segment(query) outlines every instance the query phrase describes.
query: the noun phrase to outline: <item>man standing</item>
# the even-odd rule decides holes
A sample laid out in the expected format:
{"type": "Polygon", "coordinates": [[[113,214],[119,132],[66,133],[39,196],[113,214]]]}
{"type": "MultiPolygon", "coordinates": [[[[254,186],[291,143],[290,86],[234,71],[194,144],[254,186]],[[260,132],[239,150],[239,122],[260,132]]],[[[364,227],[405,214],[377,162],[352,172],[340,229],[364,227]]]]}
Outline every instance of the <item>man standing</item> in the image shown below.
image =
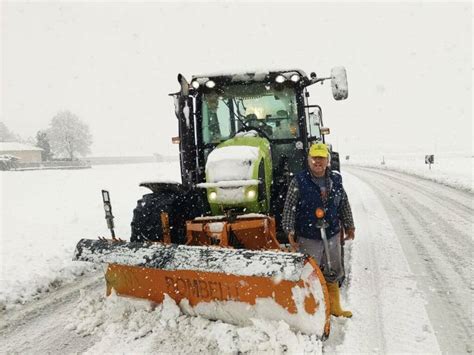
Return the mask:
{"type": "Polygon", "coordinates": [[[355,231],[352,213],[348,198],[342,184],[342,176],[337,172],[332,171],[328,168],[329,152],[327,145],[322,143],[316,143],[310,147],[308,157],[308,168],[295,176],[289,186],[284,208],[282,221],[283,229],[287,234],[292,251],[299,251],[311,255],[320,265],[326,280],[330,298],[331,314],[335,316],[351,317],[353,313],[342,309],[340,303],[339,282],[344,275],[341,253],[341,241],[345,231],[346,236],[344,240],[353,240],[355,231]],[[324,244],[320,231],[316,226],[317,220],[315,214],[316,208],[323,208],[325,212],[325,219],[328,224],[326,230],[328,255],[326,255],[324,244]]]}

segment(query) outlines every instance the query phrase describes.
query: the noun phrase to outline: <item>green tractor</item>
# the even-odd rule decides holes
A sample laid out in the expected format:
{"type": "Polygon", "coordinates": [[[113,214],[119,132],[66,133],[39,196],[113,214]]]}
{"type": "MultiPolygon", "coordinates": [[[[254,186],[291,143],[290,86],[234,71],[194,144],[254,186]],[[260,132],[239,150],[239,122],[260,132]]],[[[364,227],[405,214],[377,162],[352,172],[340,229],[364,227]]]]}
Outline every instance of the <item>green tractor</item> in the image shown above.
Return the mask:
{"type": "MultiPolygon", "coordinates": [[[[184,242],[185,221],[201,215],[235,213],[263,213],[273,215],[276,220],[278,239],[284,242],[286,238],[279,227],[288,185],[293,175],[305,168],[307,150],[313,142],[324,140],[330,129],[323,127],[321,106],[309,104],[307,87],[316,83],[331,80],[333,95],[336,100],[346,99],[348,95],[346,73],[344,67],[333,68],[330,78],[319,78],[312,72],[309,78],[302,70],[289,70],[233,74],[195,75],[189,84],[182,75],[177,75],[182,90],[173,94],[180,135],[172,141],[179,144],[182,184],[173,184],[146,182],[141,184],[154,192],[145,196],[138,203],[132,224],[132,241],[162,240],[161,222],[154,211],[169,211],[172,239],[176,243],[184,242]],[[246,186],[237,186],[245,180],[246,186]],[[245,162],[249,164],[247,172],[245,162]]],[[[339,170],[339,155],[331,151],[331,168],[339,170]]]]}

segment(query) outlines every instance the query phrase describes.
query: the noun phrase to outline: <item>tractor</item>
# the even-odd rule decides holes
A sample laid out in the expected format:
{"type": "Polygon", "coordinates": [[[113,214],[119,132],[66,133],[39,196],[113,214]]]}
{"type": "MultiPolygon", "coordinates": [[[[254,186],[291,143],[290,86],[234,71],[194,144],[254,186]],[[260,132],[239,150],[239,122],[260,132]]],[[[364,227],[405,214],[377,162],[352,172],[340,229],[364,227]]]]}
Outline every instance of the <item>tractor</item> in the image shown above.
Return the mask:
{"type": "MultiPolygon", "coordinates": [[[[180,136],[172,138],[173,143],[179,144],[181,183],[150,181],[139,184],[151,190],[139,200],[133,214],[130,243],[114,238],[107,240],[80,240],[75,251],[75,259],[108,264],[106,275],[107,293],[115,292],[119,295],[143,298],[159,303],[168,295],[187,313],[239,324],[246,324],[254,317],[285,321],[294,329],[324,337],[330,333],[328,296],[324,278],[315,260],[307,255],[285,251],[286,237],[280,225],[288,185],[294,175],[305,168],[307,152],[311,143],[324,141],[330,129],[323,127],[321,106],[308,104],[308,86],[330,80],[335,100],[345,100],[348,95],[346,72],[343,67],[335,67],[327,78],[312,73],[308,76],[298,69],[235,73],[222,73],[193,76],[189,82],[179,73],[180,91],[172,93],[180,136]]],[[[109,228],[113,227],[109,196],[104,194],[104,205],[108,211],[109,228]]],[[[331,152],[331,167],[338,170],[338,153],[331,152]]]]}

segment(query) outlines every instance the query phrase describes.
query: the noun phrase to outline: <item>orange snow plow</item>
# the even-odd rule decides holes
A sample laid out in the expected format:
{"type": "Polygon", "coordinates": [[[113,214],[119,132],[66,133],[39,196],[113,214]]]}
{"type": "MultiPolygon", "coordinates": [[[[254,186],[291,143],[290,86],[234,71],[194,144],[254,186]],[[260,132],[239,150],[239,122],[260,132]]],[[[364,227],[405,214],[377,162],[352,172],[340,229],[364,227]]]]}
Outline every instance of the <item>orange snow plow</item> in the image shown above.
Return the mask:
{"type": "Polygon", "coordinates": [[[132,243],[115,240],[81,240],[76,247],[75,260],[109,264],[106,273],[107,295],[113,290],[119,295],[146,299],[158,303],[162,302],[167,293],[187,314],[198,315],[211,319],[218,319],[235,324],[249,324],[252,318],[286,321],[292,329],[309,334],[316,334],[322,338],[329,336],[329,306],[326,285],[318,266],[312,258],[303,254],[283,252],[276,238],[273,217],[252,216],[248,217],[241,216],[236,221],[229,221],[224,218],[202,218],[187,222],[188,246],[162,243],[132,243]],[[230,249],[226,239],[230,232],[246,249],[230,249]],[[209,245],[214,241],[218,241],[219,245],[209,245]]]}

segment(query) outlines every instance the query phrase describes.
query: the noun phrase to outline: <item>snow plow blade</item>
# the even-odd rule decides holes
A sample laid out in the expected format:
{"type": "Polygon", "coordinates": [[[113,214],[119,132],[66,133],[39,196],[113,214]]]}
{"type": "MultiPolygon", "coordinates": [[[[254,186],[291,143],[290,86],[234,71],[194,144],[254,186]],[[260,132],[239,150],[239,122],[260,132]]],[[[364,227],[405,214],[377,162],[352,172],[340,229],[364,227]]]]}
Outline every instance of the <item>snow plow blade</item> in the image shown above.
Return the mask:
{"type": "Polygon", "coordinates": [[[317,264],[311,257],[300,253],[238,249],[203,246],[194,246],[154,243],[140,243],[82,239],[77,245],[73,260],[109,264],[105,275],[108,295],[114,289],[118,295],[146,299],[160,304],[167,293],[178,304],[185,313],[242,325],[251,324],[252,317],[271,320],[284,320],[293,330],[308,334],[315,334],[321,338],[328,337],[330,328],[329,321],[330,315],[328,294],[325,282],[317,264]]]}

